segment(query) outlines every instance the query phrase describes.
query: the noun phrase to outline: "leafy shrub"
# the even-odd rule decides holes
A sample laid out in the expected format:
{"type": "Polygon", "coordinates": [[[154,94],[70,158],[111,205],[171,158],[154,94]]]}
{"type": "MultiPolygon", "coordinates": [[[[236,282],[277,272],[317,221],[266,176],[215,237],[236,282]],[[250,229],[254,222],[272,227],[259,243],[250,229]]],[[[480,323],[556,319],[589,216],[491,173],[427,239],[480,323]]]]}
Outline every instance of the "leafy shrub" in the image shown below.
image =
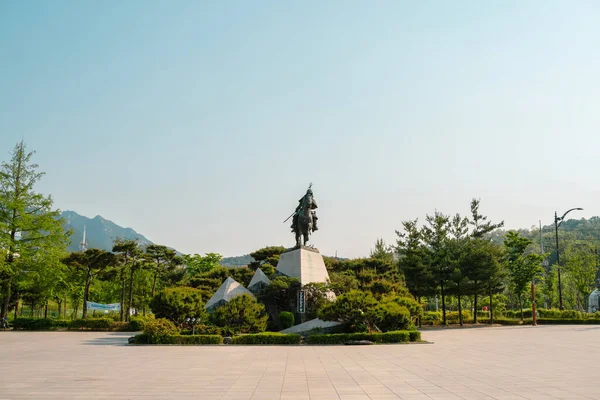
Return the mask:
{"type": "Polygon", "coordinates": [[[327,321],[340,321],[348,324],[349,329],[356,331],[364,330],[368,317],[367,313],[377,305],[377,301],[370,292],[365,292],[353,290],[346,293],[341,294],[335,301],[327,304],[319,311],[318,315],[320,319],[327,321]]]}
{"type": "Polygon", "coordinates": [[[154,315],[150,315],[146,316],[132,316],[129,322],[131,331],[143,331],[147,322],[155,320],[155,319],[154,315]]]}
{"type": "Polygon", "coordinates": [[[222,328],[213,325],[209,325],[199,324],[201,325],[196,325],[194,330],[190,329],[182,330],[180,335],[191,335],[195,331],[195,335],[220,335],[224,337],[222,328]]]}
{"type": "Polygon", "coordinates": [[[279,318],[280,324],[282,329],[286,329],[295,325],[295,318],[293,313],[291,312],[283,311],[279,313],[279,318]]]}
{"type": "Polygon", "coordinates": [[[236,332],[247,333],[256,333],[265,331],[268,317],[262,304],[257,303],[255,299],[249,295],[245,294],[240,296],[235,297],[225,304],[213,311],[210,315],[210,319],[214,325],[222,327],[227,326],[236,332]]]}
{"type": "MultiPolygon", "coordinates": [[[[507,325],[521,325],[521,320],[519,319],[497,318],[493,318],[495,319],[493,320],[494,324],[507,325]]],[[[487,323],[489,322],[489,318],[483,318],[478,322],[483,323],[487,323]]],[[[522,324],[531,324],[532,320],[525,319],[522,324]]]]}
{"type": "Polygon", "coordinates": [[[72,320],[69,327],[71,329],[83,329],[99,331],[106,330],[110,330],[112,325],[115,323],[111,318],[88,318],[84,319],[80,319],[72,320]]]}
{"type": "Polygon", "coordinates": [[[111,323],[109,330],[111,331],[128,332],[132,332],[131,325],[129,322],[121,321],[116,321],[111,323]]]}
{"type": "Polygon", "coordinates": [[[272,332],[266,332],[264,333],[243,335],[237,336],[232,337],[232,344],[247,344],[251,345],[258,344],[301,344],[301,336],[297,334],[284,334],[272,332]]]}
{"type": "Polygon", "coordinates": [[[160,318],[153,321],[150,321],[146,323],[143,333],[149,336],[152,343],[164,343],[166,337],[169,336],[179,335],[179,332],[173,322],[164,318],[160,318]]]}
{"type": "Polygon", "coordinates": [[[202,291],[196,289],[184,287],[178,288],[169,288],[161,291],[153,297],[150,303],[150,307],[157,318],[166,318],[178,324],[182,324],[186,317],[199,317],[204,320],[205,313],[204,304],[202,300],[202,291]]]}
{"type": "Polygon", "coordinates": [[[13,329],[18,330],[18,329],[25,330],[51,330],[56,328],[52,319],[47,319],[25,318],[16,318],[12,323],[13,329]]]}
{"type": "Polygon", "coordinates": [[[419,331],[389,331],[391,332],[379,333],[358,333],[336,334],[325,334],[311,335],[306,338],[306,342],[309,344],[343,344],[348,341],[361,340],[368,340],[377,343],[399,343],[420,340],[421,334],[419,331]]]}
{"type": "MultiPolygon", "coordinates": [[[[446,314],[446,318],[448,323],[458,323],[459,321],[459,312],[457,311],[447,311],[446,314]]],[[[472,314],[470,310],[462,310],[463,321],[471,321],[473,318],[472,314]]]]}
{"type": "Polygon", "coordinates": [[[153,336],[146,334],[142,334],[134,336],[134,344],[166,344],[189,345],[216,344],[223,344],[223,337],[219,335],[188,335],[184,336],[180,335],[173,335],[153,336]]]}
{"type": "Polygon", "coordinates": [[[572,319],[564,318],[560,319],[554,318],[538,318],[537,321],[538,324],[600,324],[600,320],[595,318],[583,319],[572,319]]]}
{"type": "Polygon", "coordinates": [[[397,330],[410,329],[414,329],[414,326],[411,320],[409,311],[406,307],[402,306],[397,303],[389,300],[388,302],[380,303],[369,312],[369,316],[374,323],[384,332],[397,330]]]}
{"type": "Polygon", "coordinates": [[[441,312],[431,311],[426,311],[428,312],[424,312],[424,314],[422,318],[422,322],[428,322],[433,323],[442,321],[442,314],[441,312]]]}

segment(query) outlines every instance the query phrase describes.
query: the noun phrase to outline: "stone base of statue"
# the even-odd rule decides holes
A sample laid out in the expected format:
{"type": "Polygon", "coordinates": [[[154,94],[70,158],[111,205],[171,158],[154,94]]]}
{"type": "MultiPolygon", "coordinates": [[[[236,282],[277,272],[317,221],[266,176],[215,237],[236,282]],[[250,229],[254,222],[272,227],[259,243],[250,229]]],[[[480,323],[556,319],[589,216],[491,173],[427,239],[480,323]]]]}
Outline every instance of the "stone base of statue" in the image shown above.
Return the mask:
{"type": "Polygon", "coordinates": [[[281,254],[276,269],[276,274],[299,279],[302,286],[311,283],[325,283],[330,279],[322,256],[318,249],[306,246],[290,248],[281,254]]]}

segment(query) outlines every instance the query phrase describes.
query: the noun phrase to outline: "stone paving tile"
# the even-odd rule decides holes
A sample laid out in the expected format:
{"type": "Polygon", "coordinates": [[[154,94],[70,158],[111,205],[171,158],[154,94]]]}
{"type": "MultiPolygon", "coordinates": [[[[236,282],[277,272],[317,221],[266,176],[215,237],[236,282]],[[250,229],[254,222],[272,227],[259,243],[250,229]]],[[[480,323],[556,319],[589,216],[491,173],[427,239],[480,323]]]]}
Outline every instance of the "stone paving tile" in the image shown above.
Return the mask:
{"type": "Polygon", "coordinates": [[[386,345],[362,347],[342,346],[292,346],[288,347],[234,346],[181,347],[173,346],[125,346],[128,333],[52,332],[0,332],[0,400],[45,399],[108,399],[112,400],[191,399],[253,400],[288,399],[328,400],[333,399],[467,399],[600,399],[600,391],[597,387],[597,356],[600,352],[600,336],[594,326],[540,326],[475,329],[428,330],[423,332],[423,338],[435,343],[426,345],[386,345]]]}

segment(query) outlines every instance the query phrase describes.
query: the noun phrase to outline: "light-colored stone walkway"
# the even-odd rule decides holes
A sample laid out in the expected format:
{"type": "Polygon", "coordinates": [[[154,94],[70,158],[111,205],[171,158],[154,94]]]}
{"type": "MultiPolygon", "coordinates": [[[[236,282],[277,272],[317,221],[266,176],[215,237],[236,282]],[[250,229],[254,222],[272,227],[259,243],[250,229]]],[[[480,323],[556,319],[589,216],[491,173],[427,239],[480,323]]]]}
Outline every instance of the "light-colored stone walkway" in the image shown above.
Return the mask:
{"type": "Polygon", "coordinates": [[[113,400],[190,399],[259,399],[363,400],[374,399],[600,399],[600,326],[538,326],[425,331],[422,337],[434,344],[355,346],[221,346],[189,347],[167,346],[126,346],[127,333],[57,332],[0,332],[0,399],[108,399],[113,400]]]}

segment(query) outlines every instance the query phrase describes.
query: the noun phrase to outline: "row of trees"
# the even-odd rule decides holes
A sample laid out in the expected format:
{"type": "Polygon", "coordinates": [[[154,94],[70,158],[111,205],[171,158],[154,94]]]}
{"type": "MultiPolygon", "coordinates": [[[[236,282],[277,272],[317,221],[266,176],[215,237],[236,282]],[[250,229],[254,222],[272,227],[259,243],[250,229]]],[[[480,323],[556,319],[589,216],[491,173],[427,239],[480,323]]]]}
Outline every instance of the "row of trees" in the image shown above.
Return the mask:
{"type": "MultiPolygon", "coordinates": [[[[486,303],[493,310],[493,299],[501,299],[510,306],[520,308],[522,312],[525,303],[529,304],[528,292],[533,281],[541,286],[539,297],[547,308],[558,306],[556,277],[559,266],[547,262],[555,260],[555,252],[544,252],[534,239],[540,236],[540,230],[502,231],[503,222],[493,223],[479,213],[480,201],[474,199],[471,203],[471,215],[467,217],[446,215],[437,211],[432,215],[427,215],[423,225],[419,226],[418,220],[403,221],[401,231],[397,231],[397,244],[388,249],[382,241],[378,240],[371,255],[377,257],[392,257],[396,252],[399,269],[406,281],[407,287],[415,297],[424,301],[440,294],[443,321],[446,322],[446,300],[449,295],[457,306],[460,316],[465,296],[470,298],[469,302],[473,310],[479,310],[478,298],[488,296],[486,303]]],[[[585,299],[597,284],[598,263],[597,252],[592,247],[590,237],[577,239],[573,233],[566,233],[562,238],[565,247],[561,249],[565,261],[561,267],[563,272],[563,293],[567,299],[573,299],[567,304],[581,311],[585,310],[585,299]]],[[[548,244],[551,233],[547,228],[543,237],[548,244]]],[[[594,218],[591,223],[600,228],[594,218]]],[[[477,322],[477,312],[473,319],[477,322]]]]}
{"type": "MultiPolygon", "coordinates": [[[[11,160],[0,165],[0,294],[3,318],[13,308],[16,316],[25,303],[47,316],[49,303],[56,308],[59,316],[67,316],[68,303],[75,316],[82,309],[83,317],[87,317],[86,300],[104,303],[121,302],[121,320],[127,320],[132,309],[144,314],[160,289],[177,286],[197,288],[205,303],[229,275],[246,287],[259,266],[273,282],[259,297],[269,317],[268,323],[272,329],[278,328],[280,313],[294,311],[299,283],[292,279],[274,276],[275,267],[285,247],[273,246],[260,249],[251,254],[254,260],[247,268],[224,268],[219,265],[222,256],[214,253],[203,255],[179,255],[167,246],[151,245],[143,248],[131,240],[116,240],[111,252],[95,249],[69,254],[65,251],[71,232],[65,232],[57,210],[53,209],[52,198],[35,192],[34,187],[43,175],[32,161],[33,152],[27,152],[25,143],[16,144],[11,160]]],[[[480,213],[479,200],[472,200],[470,216],[450,216],[437,211],[427,217],[421,226],[417,220],[403,221],[395,246],[389,247],[379,239],[369,258],[351,260],[325,259],[331,281],[327,284],[311,284],[306,287],[308,318],[316,317],[321,312],[331,317],[332,309],[325,299],[329,290],[351,304],[360,304],[371,320],[383,321],[384,310],[376,311],[372,299],[400,312],[394,303],[409,310],[410,319],[418,315],[405,300],[412,296],[427,307],[436,296],[440,296],[444,322],[448,307],[462,311],[463,306],[477,311],[483,302],[491,308],[504,305],[522,308],[527,305],[526,293],[532,280],[538,280],[542,301],[547,307],[557,306],[557,286],[553,252],[544,253],[536,239],[540,234],[540,230],[502,231],[503,222],[493,223],[480,213]],[[551,262],[547,269],[541,268],[543,258],[551,262]]],[[[570,307],[583,309],[587,295],[596,284],[597,256],[593,244],[594,230],[600,231],[600,219],[596,218],[579,225],[567,220],[562,226],[563,291],[565,302],[570,307]]],[[[542,243],[548,252],[554,238],[549,228],[542,230],[542,243]]]]}

